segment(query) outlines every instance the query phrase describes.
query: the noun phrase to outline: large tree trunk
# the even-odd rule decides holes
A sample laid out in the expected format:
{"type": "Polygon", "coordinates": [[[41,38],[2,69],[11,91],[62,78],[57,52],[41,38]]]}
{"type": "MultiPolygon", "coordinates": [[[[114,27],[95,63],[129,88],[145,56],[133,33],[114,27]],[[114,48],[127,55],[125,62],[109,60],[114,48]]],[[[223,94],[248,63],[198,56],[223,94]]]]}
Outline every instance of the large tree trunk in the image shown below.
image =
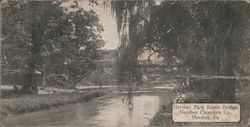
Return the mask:
{"type": "Polygon", "coordinates": [[[41,58],[40,54],[42,42],[41,41],[41,37],[42,33],[41,32],[41,28],[40,24],[39,24],[35,22],[32,26],[33,26],[32,30],[31,31],[31,45],[29,49],[30,55],[29,53],[30,57],[27,61],[28,68],[27,70],[27,74],[25,74],[23,88],[22,90],[26,93],[37,93],[38,89],[37,88],[37,84],[38,82],[36,78],[34,73],[36,69],[36,68],[41,62],[41,58]]]}

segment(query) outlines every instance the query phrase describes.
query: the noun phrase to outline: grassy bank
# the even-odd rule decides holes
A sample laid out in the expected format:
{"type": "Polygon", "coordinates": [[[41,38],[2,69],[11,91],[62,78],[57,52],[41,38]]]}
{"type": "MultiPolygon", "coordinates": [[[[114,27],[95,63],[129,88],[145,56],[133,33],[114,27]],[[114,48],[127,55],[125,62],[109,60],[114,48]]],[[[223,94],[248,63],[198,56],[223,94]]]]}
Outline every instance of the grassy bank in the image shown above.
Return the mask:
{"type": "Polygon", "coordinates": [[[112,90],[104,89],[100,90],[94,90],[81,92],[65,93],[57,93],[41,95],[35,94],[37,95],[21,95],[19,96],[14,98],[10,98],[0,99],[1,105],[0,112],[0,116],[2,117],[17,114],[45,109],[49,109],[49,108],[62,105],[79,102],[82,102],[90,100],[94,98],[102,96],[110,92],[112,90]]]}
{"type": "MultiPolygon", "coordinates": [[[[174,123],[172,120],[172,103],[167,104],[163,105],[150,122],[150,126],[159,127],[194,127],[192,126],[199,127],[229,127],[233,126],[238,127],[250,127],[250,114],[249,110],[250,108],[250,104],[249,100],[250,98],[249,91],[245,90],[243,91],[238,91],[236,94],[236,99],[237,103],[239,103],[241,107],[241,121],[238,123],[174,123]]],[[[190,92],[186,99],[188,103],[193,102],[194,104],[194,101],[189,101],[192,100],[190,97],[195,98],[189,94],[191,94],[190,92]]],[[[204,95],[201,95],[201,100],[203,100],[204,95]]],[[[200,95],[196,95],[195,95],[196,97],[200,95]]]]}

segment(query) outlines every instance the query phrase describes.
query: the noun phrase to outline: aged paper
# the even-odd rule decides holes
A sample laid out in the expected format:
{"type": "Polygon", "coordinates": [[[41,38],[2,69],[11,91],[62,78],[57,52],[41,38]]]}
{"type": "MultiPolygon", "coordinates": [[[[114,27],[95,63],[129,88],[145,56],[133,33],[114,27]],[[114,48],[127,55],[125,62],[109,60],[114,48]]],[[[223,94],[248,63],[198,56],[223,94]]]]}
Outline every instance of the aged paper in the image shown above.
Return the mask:
{"type": "Polygon", "coordinates": [[[1,5],[0,18],[0,127],[24,127],[28,126],[37,127],[48,127],[52,126],[61,127],[195,127],[246,127],[250,126],[250,23],[250,0],[111,0],[0,0],[1,5]]]}

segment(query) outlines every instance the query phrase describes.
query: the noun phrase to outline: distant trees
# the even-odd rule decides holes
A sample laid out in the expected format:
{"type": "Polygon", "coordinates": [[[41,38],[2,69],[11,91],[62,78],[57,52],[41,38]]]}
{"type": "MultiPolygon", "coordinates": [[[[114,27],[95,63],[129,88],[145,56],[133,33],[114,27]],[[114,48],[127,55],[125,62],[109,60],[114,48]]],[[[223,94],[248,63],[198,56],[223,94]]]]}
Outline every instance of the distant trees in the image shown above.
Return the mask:
{"type": "MultiPolygon", "coordinates": [[[[3,38],[2,42],[3,46],[3,58],[5,59],[4,68],[8,71],[4,74],[10,73],[8,72],[32,73],[36,70],[42,71],[48,79],[52,75],[59,75],[63,74],[67,80],[69,87],[73,87],[77,80],[82,77],[86,73],[95,69],[95,65],[94,60],[98,59],[97,49],[103,46],[104,42],[101,37],[100,33],[103,31],[103,27],[98,23],[99,19],[94,11],[86,11],[78,6],[77,2],[73,2],[70,7],[64,6],[64,2],[58,1],[29,1],[24,0],[20,1],[7,1],[2,4],[2,14],[3,38]]],[[[31,82],[30,76],[26,76],[25,82],[23,84],[23,91],[31,92],[32,83],[31,82]]]]}

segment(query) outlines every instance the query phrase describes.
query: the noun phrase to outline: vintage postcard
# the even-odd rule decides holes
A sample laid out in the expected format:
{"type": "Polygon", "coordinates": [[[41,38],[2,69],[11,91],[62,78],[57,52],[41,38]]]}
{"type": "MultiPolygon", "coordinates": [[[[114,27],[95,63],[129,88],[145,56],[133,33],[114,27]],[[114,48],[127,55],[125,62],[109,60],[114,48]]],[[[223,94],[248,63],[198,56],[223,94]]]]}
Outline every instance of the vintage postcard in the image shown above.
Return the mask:
{"type": "Polygon", "coordinates": [[[0,127],[132,127],[250,127],[250,19],[250,0],[244,0],[114,0],[1,0],[0,19],[0,115],[0,127]]]}

